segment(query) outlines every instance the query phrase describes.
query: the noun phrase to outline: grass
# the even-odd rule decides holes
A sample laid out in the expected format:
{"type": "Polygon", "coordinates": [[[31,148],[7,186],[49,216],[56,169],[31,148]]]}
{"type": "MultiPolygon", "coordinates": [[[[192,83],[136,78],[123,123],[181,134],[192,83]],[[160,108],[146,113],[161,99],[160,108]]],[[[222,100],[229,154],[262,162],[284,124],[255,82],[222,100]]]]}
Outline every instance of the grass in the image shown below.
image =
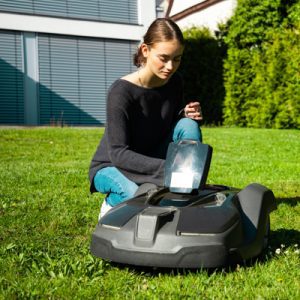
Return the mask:
{"type": "Polygon", "coordinates": [[[90,236],[97,222],[99,207],[104,195],[96,194],[90,195],[87,174],[90,160],[103,133],[103,129],[55,128],[38,128],[34,129],[0,129],[0,270],[0,299],[170,299],[194,298],[203,299],[300,299],[300,200],[299,196],[300,192],[300,132],[295,130],[242,129],[234,128],[203,128],[205,142],[210,144],[215,148],[208,182],[224,184],[241,188],[252,182],[258,182],[272,189],[277,199],[278,209],[271,214],[271,236],[269,249],[262,258],[250,264],[238,266],[233,270],[184,270],[144,269],[115,265],[94,257],[89,252],[90,236]]]}

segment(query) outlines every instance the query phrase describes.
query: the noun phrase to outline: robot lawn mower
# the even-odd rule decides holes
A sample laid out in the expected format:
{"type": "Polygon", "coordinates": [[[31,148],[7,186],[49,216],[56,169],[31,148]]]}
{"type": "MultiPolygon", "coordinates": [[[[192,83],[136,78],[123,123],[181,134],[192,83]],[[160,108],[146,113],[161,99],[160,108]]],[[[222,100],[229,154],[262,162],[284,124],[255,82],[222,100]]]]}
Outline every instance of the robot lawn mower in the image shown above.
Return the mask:
{"type": "Polygon", "coordinates": [[[208,145],[191,140],[187,140],[169,144],[165,168],[165,178],[164,187],[160,187],[150,184],[142,184],[133,198],[116,206],[100,219],[92,236],[91,251],[93,255],[114,262],[142,266],[180,268],[203,268],[219,267],[234,263],[239,263],[258,256],[267,247],[270,228],[270,212],[276,209],[275,199],[272,191],[261,185],[256,183],[251,184],[241,190],[221,185],[207,185],[206,182],[212,154],[212,148],[208,145]]]}

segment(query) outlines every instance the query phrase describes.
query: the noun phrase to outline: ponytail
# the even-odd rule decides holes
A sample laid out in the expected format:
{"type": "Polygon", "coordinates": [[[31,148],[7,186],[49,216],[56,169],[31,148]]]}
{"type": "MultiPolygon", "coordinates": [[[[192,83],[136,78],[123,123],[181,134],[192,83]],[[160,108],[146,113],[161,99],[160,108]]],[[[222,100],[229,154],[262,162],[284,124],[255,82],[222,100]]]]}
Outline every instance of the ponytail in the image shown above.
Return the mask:
{"type": "Polygon", "coordinates": [[[136,52],[133,57],[133,62],[135,66],[139,68],[140,67],[146,62],[146,60],[142,53],[141,45],[139,45],[136,52]]]}

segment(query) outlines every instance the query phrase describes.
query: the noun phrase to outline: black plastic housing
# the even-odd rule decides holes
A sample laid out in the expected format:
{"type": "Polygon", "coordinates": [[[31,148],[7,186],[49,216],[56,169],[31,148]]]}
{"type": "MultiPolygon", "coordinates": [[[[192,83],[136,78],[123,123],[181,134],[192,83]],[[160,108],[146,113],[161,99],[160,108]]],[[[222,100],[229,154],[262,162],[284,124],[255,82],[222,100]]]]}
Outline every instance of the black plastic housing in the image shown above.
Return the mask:
{"type": "Polygon", "coordinates": [[[165,186],[161,188],[149,183],[143,184],[138,190],[135,197],[111,209],[99,222],[92,236],[91,251],[95,256],[115,262],[136,265],[158,267],[185,268],[218,267],[247,260],[260,254],[266,245],[266,238],[269,232],[269,215],[276,207],[275,198],[271,190],[259,184],[254,183],[241,190],[219,185],[205,185],[212,155],[212,148],[208,145],[193,141],[182,141],[178,143],[171,143],[168,149],[165,173],[165,186]]]}
{"type": "Polygon", "coordinates": [[[166,188],[156,194],[155,204],[150,204],[145,193],[121,204],[110,211],[100,220],[92,236],[91,251],[94,255],[110,261],[135,265],[158,267],[183,268],[218,267],[234,262],[239,262],[257,256],[263,249],[265,232],[270,212],[276,208],[274,195],[270,190],[258,184],[251,184],[241,191],[220,186],[208,186],[193,195],[172,193],[166,188]]]}

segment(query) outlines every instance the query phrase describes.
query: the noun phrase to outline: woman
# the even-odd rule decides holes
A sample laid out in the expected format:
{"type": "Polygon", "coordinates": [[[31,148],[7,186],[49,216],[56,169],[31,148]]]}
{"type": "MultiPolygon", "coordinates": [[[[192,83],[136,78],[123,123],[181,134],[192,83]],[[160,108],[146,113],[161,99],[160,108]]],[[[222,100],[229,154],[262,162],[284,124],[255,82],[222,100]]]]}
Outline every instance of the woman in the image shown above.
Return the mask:
{"type": "Polygon", "coordinates": [[[100,192],[107,195],[100,212],[100,216],[104,215],[110,208],[133,196],[139,185],[147,182],[162,186],[164,177],[164,165],[168,144],[172,141],[177,141],[181,139],[188,139],[201,140],[201,133],[197,122],[202,119],[199,102],[191,102],[184,106],[183,101],[183,90],[181,78],[176,72],[179,67],[184,48],[184,41],[182,33],[177,25],[170,19],[161,18],[154,21],[147,30],[142,43],[135,54],[134,63],[138,68],[136,72],[126,75],[112,84],[108,93],[107,104],[107,120],[105,132],[91,162],[89,175],[91,184],[91,192],[100,192]]]}

